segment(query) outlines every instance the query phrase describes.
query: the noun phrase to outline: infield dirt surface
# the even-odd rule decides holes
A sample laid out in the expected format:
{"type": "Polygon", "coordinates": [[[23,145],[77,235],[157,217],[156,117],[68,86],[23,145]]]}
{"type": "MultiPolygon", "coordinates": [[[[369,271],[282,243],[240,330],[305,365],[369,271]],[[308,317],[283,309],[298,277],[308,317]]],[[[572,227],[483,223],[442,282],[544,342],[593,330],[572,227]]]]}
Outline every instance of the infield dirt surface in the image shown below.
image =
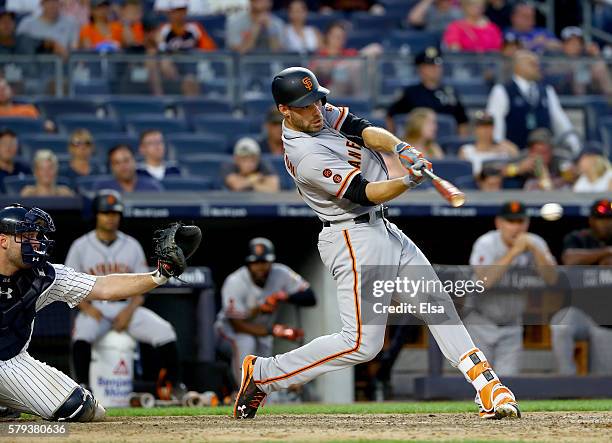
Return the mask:
{"type": "MultiPolygon", "coordinates": [[[[200,416],[182,417],[178,416],[152,417],[111,417],[104,423],[70,424],[70,435],[67,441],[99,442],[141,442],[192,441],[233,442],[288,441],[292,442],[339,441],[496,441],[581,442],[612,441],[612,412],[603,412],[529,412],[520,420],[485,421],[470,413],[334,415],[327,414],[313,415],[262,415],[253,420],[236,421],[227,416],[200,416]]],[[[46,440],[39,437],[36,441],[46,440]]]]}

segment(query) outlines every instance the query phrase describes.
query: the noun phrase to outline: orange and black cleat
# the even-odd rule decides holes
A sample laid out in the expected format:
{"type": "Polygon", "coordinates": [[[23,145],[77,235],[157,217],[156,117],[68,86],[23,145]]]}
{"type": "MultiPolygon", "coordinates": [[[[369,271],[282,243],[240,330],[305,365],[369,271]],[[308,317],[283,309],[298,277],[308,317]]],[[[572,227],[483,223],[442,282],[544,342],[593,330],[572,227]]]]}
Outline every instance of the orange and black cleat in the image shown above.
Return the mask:
{"type": "Polygon", "coordinates": [[[254,381],[254,364],[257,357],[252,355],[245,356],[242,366],[242,380],[240,389],[235,402],[233,415],[235,419],[245,419],[254,418],[260,405],[263,405],[267,394],[258,388],[254,381]]]}

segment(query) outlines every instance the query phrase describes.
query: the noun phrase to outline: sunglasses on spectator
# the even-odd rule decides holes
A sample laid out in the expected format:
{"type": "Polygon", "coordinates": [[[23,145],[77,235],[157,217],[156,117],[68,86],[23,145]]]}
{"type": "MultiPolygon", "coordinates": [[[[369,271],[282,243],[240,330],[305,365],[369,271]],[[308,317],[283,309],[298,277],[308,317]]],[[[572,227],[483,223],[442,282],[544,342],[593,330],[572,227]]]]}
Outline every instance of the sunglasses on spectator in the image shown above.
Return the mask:
{"type": "Polygon", "coordinates": [[[71,141],[71,145],[76,146],[90,146],[92,145],[92,141],[88,140],[82,140],[76,139],[71,141]]]}

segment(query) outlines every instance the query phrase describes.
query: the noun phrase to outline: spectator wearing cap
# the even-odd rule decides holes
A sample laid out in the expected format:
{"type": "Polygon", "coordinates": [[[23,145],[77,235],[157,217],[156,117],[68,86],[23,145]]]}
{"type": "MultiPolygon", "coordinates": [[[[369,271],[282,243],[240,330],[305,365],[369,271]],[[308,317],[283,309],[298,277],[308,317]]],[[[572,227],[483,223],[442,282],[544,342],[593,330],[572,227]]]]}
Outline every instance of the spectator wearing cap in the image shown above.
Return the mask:
{"type": "Polygon", "coordinates": [[[437,137],[437,124],[436,115],[434,111],[428,108],[419,107],[412,110],[408,115],[405,128],[404,137],[404,141],[418,149],[428,159],[440,159],[444,157],[444,152],[436,141],[437,137]]]}
{"type": "Polygon", "coordinates": [[[13,103],[13,94],[11,86],[6,79],[0,77],[0,117],[11,117],[34,118],[39,118],[39,111],[31,104],[17,104],[13,103]]]}
{"type": "Polygon", "coordinates": [[[547,128],[552,131],[557,139],[575,155],[580,151],[580,141],[576,134],[572,124],[562,108],[558,97],[553,87],[545,85],[541,80],[541,73],[539,57],[535,53],[525,50],[520,50],[515,53],[513,60],[513,76],[511,81],[504,84],[498,84],[493,87],[488,98],[487,111],[494,119],[494,137],[497,141],[507,139],[514,143],[521,149],[525,148],[529,132],[537,128],[547,128]]]}
{"type": "Polygon", "coordinates": [[[306,4],[303,0],[292,0],[288,6],[288,24],[286,25],[284,37],[285,45],[287,51],[303,54],[315,53],[320,47],[322,43],[322,37],[317,28],[306,24],[308,13],[308,8],[306,4]]]}
{"type": "Polygon", "coordinates": [[[68,151],[70,158],[68,165],[60,169],[60,175],[70,179],[73,187],[76,188],[78,178],[93,175],[99,175],[104,172],[98,163],[92,162],[95,151],[95,143],[92,134],[86,129],[81,128],[73,131],[70,136],[68,147],[68,151]]]}
{"type": "MultiPolygon", "coordinates": [[[[609,351],[612,340],[612,330],[610,326],[600,326],[586,313],[580,309],[573,307],[563,308],[552,317],[550,324],[553,351],[555,356],[558,372],[564,375],[576,375],[576,366],[574,362],[574,349],[576,340],[588,340],[591,358],[589,364],[591,374],[608,375],[612,374],[612,355],[609,351]]],[[[612,266],[612,202],[608,199],[602,199],[594,202],[591,207],[588,228],[570,232],[564,239],[563,243],[562,264],[572,266],[578,265],[593,266],[612,266]]]]}
{"type": "Polygon", "coordinates": [[[166,13],[169,22],[161,26],[159,33],[160,46],[160,51],[166,53],[180,53],[194,51],[215,51],[217,47],[214,41],[203,27],[199,23],[187,21],[187,14],[189,2],[186,0],[168,0],[168,9],[166,13]]]}
{"type": "Polygon", "coordinates": [[[77,22],[72,18],[61,13],[59,0],[41,0],[41,14],[33,13],[21,20],[17,28],[17,35],[25,35],[43,42],[42,46],[43,50],[60,56],[66,58],[72,50],[76,49],[78,45],[79,33],[79,27],[77,22]]]}
{"type": "Polygon", "coordinates": [[[488,0],[487,5],[485,11],[486,16],[501,30],[505,30],[511,26],[511,22],[510,18],[512,13],[512,7],[509,1],[505,0],[488,0]]]}
{"type": "Polygon", "coordinates": [[[577,164],[579,176],[573,187],[574,192],[612,192],[612,167],[609,161],[604,155],[603,151],[598,146],[591,146],[584,149],[580,155],[577,164]]]}
{"type": "Polygon", "coordinates": [[[462,14],[461,9],[451,0],[420,0],[408,13],[407,22],[409,26],[430,31],[437,31],[441,32],[445,30],[450,23],[461,18],[462,14]]]}
{"type": "MultiPolygon", "coordinates": [[[[228,10],[233,10],[240,9],[241,6],[244,7],[245,0],[229,0],[215,1],[205,0],[207,1],[199,0],[186,0],[188,13],[189,16],[193,16],[213,14],[220,14],[224,13],[228,10]]],[[[154,5],[154,10],[159,13],[166,13],[171,7],[173,0],[155,0],[154,5]]]]}
{"type": "Polygon", "coordinates": [[[31,175],[31,170],[29,166],[17,159],[18,147],[18,141],[17,136],[11,129],[0,129],[0,190],[3,194],[5,190],[3,181],[6,176],[20,176],[31,175]]]}
{"type": "Polygon", "coordinates": [[[511,18],[511,26],[509,30],[516,34],[520,40],[524,48],[539,53],[546,51],[554,51],[560,49],[560,43],[556,38],[554,34],[544,28],[536,27],[536,14],[535,7],[531,3],[520,1],[514,6],[511,18]]]}
{"type": "Polygon", "coordinates": [[[113,52],[117,51],[122,47],[123,35],[123,28],[121,22],[112,19],[110,0],[91,0],[91,10],[90,21],[81,27],[79,35],[79,45],[80,49],[100,51],[101,52],[113,52]]]}
{"type": "Polygon", "coordinates": [[[499,143],[494,141],[493,136],[493,117],[482,111],[477,111],[474,118],[474,130],[475,142],[466,144],[460,147],[458,154],[458,158],[472,162],[474,176],[479,175],[485,162],[513,159],[517,157],[519,153],[518,148],[511,142],[507,140],[503,140],[499,143]]]}
{"type": "Polygon", "coordinates": [[[464,14],[464,18],[454,21],[447,27],[442,39],[444,45],[451,51],[464,52],[498,52],[501,50],[503,41],[501,30],[492,22],[488,19],[484,13],[485,9],[485,0],[461,0],[461,4],[464,14]]]}
{"type": "Polygon", "coordinates": [[[585,44],[583,33],[581,29],[572,25],[561,31],[563,60],[552,65],[547,72],[561,74],[561,81],[555,84],[556,89],[562,94],[571,95],[599,95],[603,94],[612,97],[612,81],[609,70],[604,60],[601,59],[599,48],[596,43],[585,44]],[[588,56],[591,60],[586,61],[581,59],[588,56]]]}
{"type": "Polygon", "coordinates": [[[548,284],[553,284],[557,281],[556,262],[544,238],[528,232],[529,221],[524,204],[517,201],[511,201],[503,204],[494,221],[496,229],[488,232],[478,238],[472,248],[469,262],[479,280],[484,281],[485,291],[476,297],[467,297],[466,302],[467,314],[464,319],[465,325],[480,350],[486,354],[499,375],[517,375],[520,371],[523,331],[522,320],[526,305],[525,297],[515,291],[506,292],[495,288],[512,267],[535,269],[538,275],[548,284]]]}
{"type": "Polygon", "coordinates": [[[43,149],[36,152],[33,161],[33,174],[35,178],[35,184],[25,186],[21,191],[21,197],[67,197],[74,196],[74,192],[67,186],[57,184],[58,166],[58,160],[56,155],[50,150],[43,149]]]}
{"type": "Polygon", "coordinates": [[[23,34],[20,35],[16,34],[16,29],[15,14],[12,12],[0,7],[0,55],[29,55],[37,53],[42,47],[42,41],[23,34]]]}
{"type": "Polygon", "coordinates": [[[492,165],[485,165],[480,171],[476,177],[476,182],[479,190],[485,192],[495,192],[503,190],[503,183],[504,177],[502,169],[492,165]]]}
{"type": "MultiPolygon", "coordinates": [[[[545,128],[539,128],[530,133],[527,142],[528,148],[528,152],[525,163],[531,159],[532,170],[524,186],[524,190],[541,190],[545,191],[559,189],[564,189],[568,187],[570,181],[573,181],[573,171],[564,170],[566,166],[563,158],[555,155],[551,131],[545,128]]],[[[523,168],[527,169],[527,165],[523,168]]]]}
{"type": "Polygon", "coordinates": [[[420,80],[418,84],[407,87],[403,92],[402,96],[388,108],[386,121],[387,127],[392,133],[396,130],[393,116],[400,114],[406,114],[416,107],[423,107],[431,109],[438,114],[446,114],[454,117],[458,125],[459,134],[468,135],[468,118],[464,108],[453,86],[442,84],[442,77],[443,72],[442,65],[443,61],[438,49],[434,47],[429,47],[414,58],[420,80]]]}
{"type": "Polygon", "coordinates": [[[112,189],[121,192],[158,192],[163,191],[162,185],[156,180],[151,178],[138,175],[136,171],[136,163],[132,149],[128,146],[124,144],[119,144],[110,149],[108,153],[108,159],[109,167],[113,175],[113,179],[101,179],[94,184],[94,191],[105,189],[112,189]]]}
{"type": "Polygon", "coordinates": [[[282,128],[283,116],[274,104],[269,110],[264,124],[262,129],[263,134],[259,141],[259,144],[263,152],[278,156],[282,156],[284,153],[284,148],[282,140],[282,128]]]}
{"type": "Polygon", "coordinates": [[[178,176],[182,175],[182,170],[177,166],[169,163],[165,160],[166,148],[163,134],[158,130],[147,130],[140,133],[139,151],[144,160],[137,168],[138,175],[155,179],[160,181],[169,176],[178,176]]]}
{"type": "Polygon", "coordinates": [[[234,149],[234,157],[233,162],[223,165],[221,172],[224,184],[229,190],[234,191],[279,192],[280,184],[279,178],[273,166],[265,160],[261,158],[261,150],[257,141],[249,137],[243,137],[236,142],[234,149]]]}
{"type": "Polygon", "coordinates": [[[229,16],[226,22],[226,44],[228,48],[241,54],[255,52],[274,52],[284,49],[284,43],[282,39],[285,31],[285,24],[282,20],[271,13],[272,5],[272,0],[250,0],[250,10],[238,12],[229,16]]]}

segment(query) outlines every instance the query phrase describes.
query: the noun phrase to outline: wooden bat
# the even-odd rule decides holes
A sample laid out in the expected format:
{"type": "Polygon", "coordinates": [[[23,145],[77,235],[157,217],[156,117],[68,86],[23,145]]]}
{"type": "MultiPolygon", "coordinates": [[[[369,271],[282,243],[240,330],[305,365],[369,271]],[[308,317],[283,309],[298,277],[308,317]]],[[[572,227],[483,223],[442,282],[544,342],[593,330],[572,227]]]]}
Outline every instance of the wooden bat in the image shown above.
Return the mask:
{"type": "Polygon", "coordinates": [[[426,168],[424,168],[420,171],[432,180],[434,186],[441,196],[446,200],[454,207],[458,207],[462,206],[465,202],[465,194],[450,182],[439,177],[434,173],[426,168]]]}

